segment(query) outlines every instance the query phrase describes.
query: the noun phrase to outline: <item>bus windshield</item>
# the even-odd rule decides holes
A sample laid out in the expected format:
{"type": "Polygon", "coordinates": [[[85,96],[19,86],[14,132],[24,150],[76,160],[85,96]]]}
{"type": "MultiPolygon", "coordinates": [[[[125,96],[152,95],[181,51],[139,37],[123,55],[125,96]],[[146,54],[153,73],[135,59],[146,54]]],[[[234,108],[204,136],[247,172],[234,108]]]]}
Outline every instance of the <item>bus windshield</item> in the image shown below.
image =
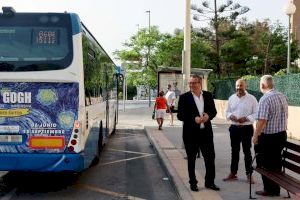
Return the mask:
{"type": "Polygon", "coordinates": [[[67,68],[72,60],[72,37],[71,24],[69,15],[63,14],[53,14],[49,13],[45,14],[28,14],[25,13],[21,14],[16,14],[12,16],[8,16],[0,15],[0,71],[33,71],[56,70],[67,68]]]}

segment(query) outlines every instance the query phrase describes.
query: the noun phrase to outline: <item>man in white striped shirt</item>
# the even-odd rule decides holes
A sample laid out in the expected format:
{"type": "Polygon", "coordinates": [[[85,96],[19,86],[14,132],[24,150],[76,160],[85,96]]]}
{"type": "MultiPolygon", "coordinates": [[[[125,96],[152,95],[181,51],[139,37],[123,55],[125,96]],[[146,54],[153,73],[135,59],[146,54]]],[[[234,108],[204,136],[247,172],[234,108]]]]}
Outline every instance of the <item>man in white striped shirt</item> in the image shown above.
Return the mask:
{"type": "MultiPolygon", "coordinates": [[[[256,128],[253,137],[254,148],[257,154],[256,160],[257,166],[265,168],[272,171],[281,171],[282,164],[281,161],[282,160],[281,153],[284,147],[284,145],[287,139],[287,132],[286,134],[287,127],[288,109],[288,105],[287,98],[283,94],[279,92],[274,89],[275,87],[273,79],[271,75],[264,75],[260,81],[260,90],[264,95],[259,101],[259,106],[256,119],[257,119],[256,128]]],[[[263,175],[262,177],[264,188],[260,191],[256,191],[256,194],[264,196],[280,196],[280,186],[263,175]]]]}
{"type": "Polygon", "coordinates": [[[252,170],[251,165],[252,159],[251,148],[252,144],[251,140],[254,132],[253,125],[257,111],[258,107],[258,103],[255,97],[247,92],[246,89],[247,85],[245,80],[240,79],[236,81],[236,93],[230,96],[228,102],[228,106],[226,110],[226,118],[231,121],[231,125],[229,129],[230,134],[231,146],[231,160],[230,173],[227,177],[222,180],[227,181],[232,181],[238,179],[237,175],[240,151],[240,145],[242,144],[244,155],[245,169],[248,182],[254,183],[251,177],[252,170]]]}

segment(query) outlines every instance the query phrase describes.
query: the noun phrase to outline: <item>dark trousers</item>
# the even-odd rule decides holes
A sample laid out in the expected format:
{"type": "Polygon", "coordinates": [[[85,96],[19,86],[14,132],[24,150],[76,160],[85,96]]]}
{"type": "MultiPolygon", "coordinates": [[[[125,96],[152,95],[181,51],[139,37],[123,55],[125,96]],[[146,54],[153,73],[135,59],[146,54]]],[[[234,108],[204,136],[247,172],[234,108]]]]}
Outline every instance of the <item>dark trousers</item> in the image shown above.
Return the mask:
{"type": "MultiPolygon", "coordinates": [[[[285,131],[273,134],[263,134],[259,137],[257,146],[256,144],[255,147],[255,151],[257,154],[256,160],[258,168],[259,167],[263,167],[269,170],[280,171],[282,167],[282,158],[281,154],[284,147],[284,145],[287,139],[287,135],[285,131]]],[[[264,190],[269,193],[271,194],[275,194],[276,195],[280,193],[280,186],[263,175],[262,178],[264,186],[264,190]]]]}
{"type": "Polygon", "coordinates": [[[236,173],[237,175],[240,152],[240,148],[241,144],[243,149],[246,175],[250,174],[252,169],[251,164],[252,160],[251,147],[252,145],[253,127],[252,125],[239,126],[235,125],[231,125],[229,129],[231,142],[231,173],[235,175],[236,173]]]}
{"type": "Polygon", "coordinates": [[[213,134],[212,134],[204,132],[199,134],[198,138],[188,139],[184,139],[184,143],[186,151],[188,163],[189,182],[191,185],[199,183],[198,182],[195,173],[195,168],[196,156],[199,149],[200,147],[200,150],[204,159],[206,171],[205,178],[205,185],[210,185],[214,184],[215,174],[215,155],[213,139],[213,134]]]}

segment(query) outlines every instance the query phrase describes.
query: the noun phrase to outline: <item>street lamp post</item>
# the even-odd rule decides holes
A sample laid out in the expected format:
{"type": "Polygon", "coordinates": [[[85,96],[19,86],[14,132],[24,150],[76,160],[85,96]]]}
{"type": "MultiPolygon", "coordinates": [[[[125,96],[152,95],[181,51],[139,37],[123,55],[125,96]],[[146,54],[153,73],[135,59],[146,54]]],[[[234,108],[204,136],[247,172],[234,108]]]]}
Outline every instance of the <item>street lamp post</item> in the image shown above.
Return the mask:
{"type": "MultiPolygon", "coordinates": [[[[151,29],[151,25],[150,21],[151,17],[151,11],[149,10],[145,12],[148,13],[148,22],[149,36],[150,38],[151,29]]],[[[149,88],[148,88],[149,90],[149,94],[148,92],[149,98],[149,107],[151,107],[151,89],[150,82],[147,84],[149,84],[149,88]]],[[[147,61],[146,60],[147,64],[147,69],[149,66],[149,62],[150,50],[150,46],[148,46],[148,50],[147,61]]]]}
{"type": "Polygon", "coordinates": [[[284,12],[288,15],[288,42],[287,59],[287,68],[286,70],[288,75],[290,72],[290,37],[291,21],[291,16],[295,13],[296,9],[296,7],[291,0],[284,8],[284,12]]]}

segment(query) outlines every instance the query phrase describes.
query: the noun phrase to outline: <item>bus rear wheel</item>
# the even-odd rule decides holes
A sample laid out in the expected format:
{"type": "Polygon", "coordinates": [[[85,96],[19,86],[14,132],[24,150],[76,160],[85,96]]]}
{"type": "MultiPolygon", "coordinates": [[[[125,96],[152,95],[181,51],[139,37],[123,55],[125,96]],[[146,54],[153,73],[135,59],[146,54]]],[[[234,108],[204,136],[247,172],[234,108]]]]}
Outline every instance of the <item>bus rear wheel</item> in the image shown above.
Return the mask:
{"type": "Polygon", "coordinates": [[[100,122],[99,131],[98,135],[99,134],[97,145],[96,153],[95,157],[92,162],[91,166],[94,166],[98,164],[100,159],[100,155],[103,148],[103,127],[102,122],[100,122]]]}

